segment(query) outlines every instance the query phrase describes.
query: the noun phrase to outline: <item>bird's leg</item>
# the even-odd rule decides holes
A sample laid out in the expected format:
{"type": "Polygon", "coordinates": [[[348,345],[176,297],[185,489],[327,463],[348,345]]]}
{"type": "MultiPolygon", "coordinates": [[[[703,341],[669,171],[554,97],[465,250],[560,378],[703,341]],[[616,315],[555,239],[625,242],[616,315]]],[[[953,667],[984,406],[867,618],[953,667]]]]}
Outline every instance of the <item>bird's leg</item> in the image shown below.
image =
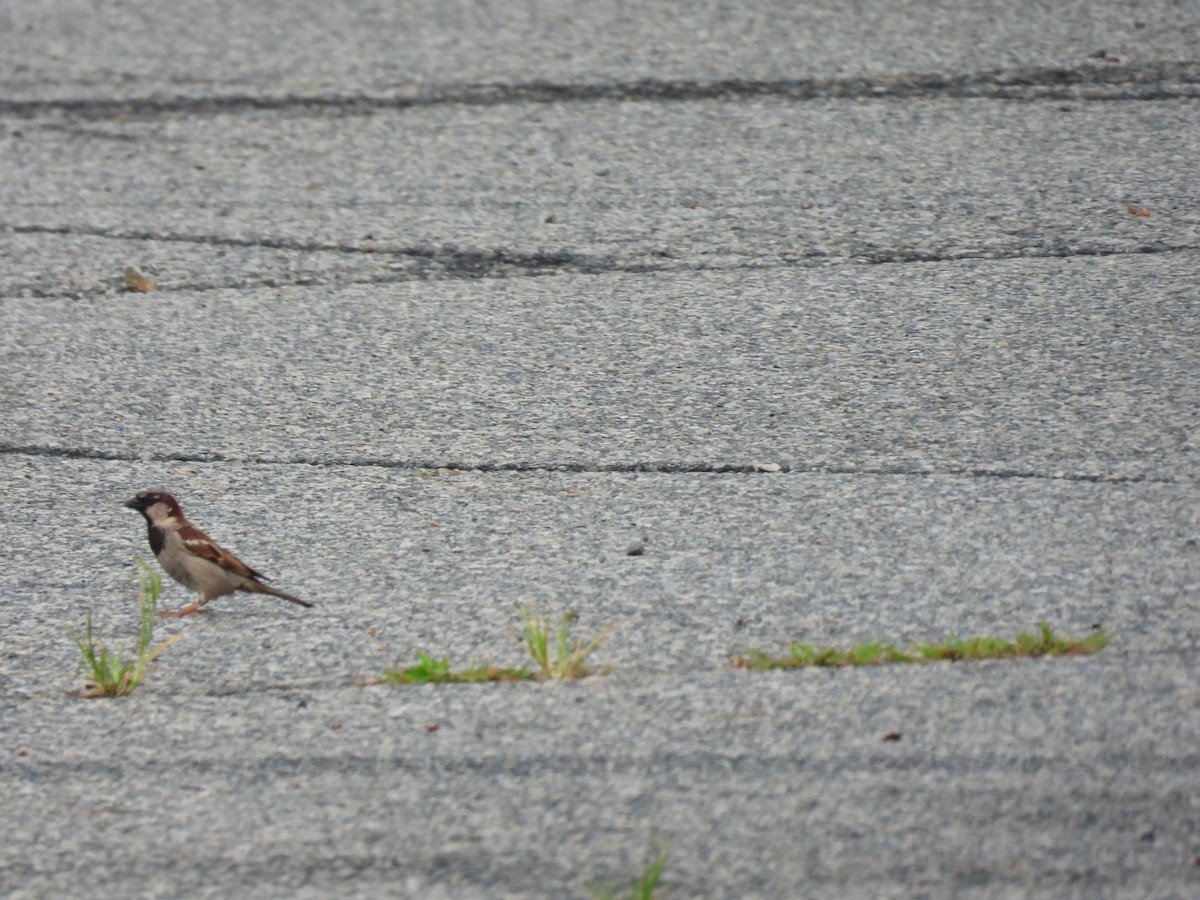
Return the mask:
{"type": "Polygon", "coordinates": [[[207,612],[202,602],[195,602],[177,610],[169,611],[161,611],[157,613],[157,618],[173,618],[189,616],[207,612]]]}

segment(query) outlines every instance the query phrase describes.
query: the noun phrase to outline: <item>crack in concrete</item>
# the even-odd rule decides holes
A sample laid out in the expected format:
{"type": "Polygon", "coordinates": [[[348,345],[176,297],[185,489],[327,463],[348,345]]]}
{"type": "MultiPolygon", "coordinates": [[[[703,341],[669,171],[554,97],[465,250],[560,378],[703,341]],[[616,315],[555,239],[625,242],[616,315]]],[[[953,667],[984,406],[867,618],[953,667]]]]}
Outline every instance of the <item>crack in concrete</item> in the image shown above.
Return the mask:
{"type": "MultiPolygon", "coordinates": [[[[83,226],[0,223],[0,230],[12,233],[94,237],[109,240],[192,244],[202,246],[266,249],[300,253],[338,253],[350,256],[382,256],[411,261],[412,267],[384,275],[341,273],[335,276],[304,273],[293,275],[264,275],[226,281],[160,282],[160,290],[200,292],[261,287],[298,287],[327,284],[348,285],[396,284],[417,281],[553,276],[560,275],[643,274],[673,271],[719,271],[806,268],[829,265],[880,265],[991,260],[1046,259],[1082,257],[1103,257],[1190,252],[1200,249],[1197,244],[1160,241],[1121,248],[1068,244],[1051,239],[1040,245],[1020,245],[1004,248],[932,252],[903,248],[860,248],[842,253],[819,251],[766,260],[749,258],[730,264],[681,259],[668,263],[622,261],[611,256],[597,257],[571,251],[525,254],[498,248],[486,250],[414,245],[408,246],[367,243],[301,241],[267,237],[251,239],[217,235],[113,229],[83,226]]],[[[29,296],[44,299],[77,299],[83,288],[47,288],[30,282],[9,287],[3,297],[29,296]]],[[[670,252],[648,248],[644,255],[670,259],[670,252]]],[[[96,284],[93,289],[103,291],[113,287],[115,283],[96,284]]]]}
{"type": "Polygon", "coordinates": [[[846,466],[783,464],[765,466],[762,462],[726,463],[650,461],[606,464],[574,462],[554,463],[409,460],[361,455],[326,457],[298,454],[290,456],[236,456],[217,452],[187,453],[180,452],[140,454],[129,451],[25,444],[0,443],[0,456],[25,456],[85,460],[172,463],[228,463],[246,465],[307,466],[326,468],[380,468],[413,471],[453,471],[475,474],[631,474],[640,473],[674,475],[705,474],[770,476],[784,474],[811,475],[852,475],[898,477],[956,477],[1053,481],[1110,484],[1137,483],[1175,484],[1174,478],[1142,474],[1118,475],[1093,472],[1048,472],[1008,467],[969,466],[924,467],[914,466],[846,466]]]}
{"type": "Polygon", "coordinates": [[[684,102],[711,100],[724,101],[769,97],[791,100],[949,98],[1049,101],[1073,100],[1090,101],[1130,100],[1149,101],[1200,98],[1200,63],[1192,61],[1159,61],[1132,63],[1099,62],[1073,67],[1030,67],[957,74],[933,73],[769,80],[741,79],[650,79],[574,84],[539,80],[527,82],[450,84],[414,93],[303,94],[152,97],[119,99],[69,98],[42,100],[0,100],[0,113],[15,116],[35,116],[53,113],[79,118],[126,116],[210,115],[265,111],[290,111],[322,115],[331,112],[342,115],[447,105],[492,106],[527,103],[560,104],[603,101],[616,102],[645,101],[684,102]]]}

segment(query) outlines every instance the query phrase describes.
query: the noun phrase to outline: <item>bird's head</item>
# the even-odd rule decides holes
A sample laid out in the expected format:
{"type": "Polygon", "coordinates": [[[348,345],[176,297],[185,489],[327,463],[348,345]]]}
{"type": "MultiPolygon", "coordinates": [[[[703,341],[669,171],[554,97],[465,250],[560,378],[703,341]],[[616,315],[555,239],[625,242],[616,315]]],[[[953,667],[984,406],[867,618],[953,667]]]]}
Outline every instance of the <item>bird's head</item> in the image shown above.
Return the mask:
{"type": "Polygon", "coordinates": [[[159,522],[170,517],[183,518],[182,510],[178,503],[172,495],[162,491],[150,490],[140,492],[134,497],[124,503],[125,507],[138,511],[150,522],[159,522]]]}

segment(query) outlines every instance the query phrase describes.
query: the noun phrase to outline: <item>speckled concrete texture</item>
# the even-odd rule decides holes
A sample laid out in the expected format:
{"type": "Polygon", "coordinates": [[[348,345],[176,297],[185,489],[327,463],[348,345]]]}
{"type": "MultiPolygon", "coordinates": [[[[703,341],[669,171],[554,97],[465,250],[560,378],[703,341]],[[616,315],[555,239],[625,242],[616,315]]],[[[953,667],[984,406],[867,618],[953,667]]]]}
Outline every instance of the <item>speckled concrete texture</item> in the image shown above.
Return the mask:
{"type": "MultiPolygon", "coordinates": [[[[1200,119],[1200,19],[1178,2],[1031,3],[573,4],[56,3],[0,9],[0,759],[0,896],[586,898],[595,878],[618,886],[637,875],[656,841],[671,849],[658,897],[1191,897],[1200,894],[1200,485],[1200,119]],[[73,637],[91,611],[99,639],[128,647],[137,627],[134,557],[149,557],[142,520],[120,503],[150,486],[174,491],[199,526],[314,609],[247,594],[216,600],[207,616],[160,622],[156,639],[182,634],[132,697],[85,701],[73,637]],[[1112,645],[1091,657],[756,673],[731,665],[747,650],[1019,633],[1044,622],[1069,637],[1108,631],[1112,645]],[[373,682],[425,652],[455,665],[522,665],[516,630],[521,608],[577,615],[580,636],[610,629],[594,660],[606,673],[576,682],[397,687],[373,682]],[[156,278],[157,293],[123,292],[129,264],[156,278]]],[[[193,599],[168,582],[165,608],[193,599]]]]}

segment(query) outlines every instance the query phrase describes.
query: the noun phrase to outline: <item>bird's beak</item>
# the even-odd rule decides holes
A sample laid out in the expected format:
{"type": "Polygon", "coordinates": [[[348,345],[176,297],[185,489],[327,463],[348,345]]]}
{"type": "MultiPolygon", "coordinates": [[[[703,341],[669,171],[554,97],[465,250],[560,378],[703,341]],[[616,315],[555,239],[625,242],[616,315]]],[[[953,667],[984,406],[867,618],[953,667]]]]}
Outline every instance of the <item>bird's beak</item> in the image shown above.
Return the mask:
{"type": "Polygon", "coordinates": [[[132,509],[140,509],[139,504],[137,498],[135,497],[123,503],[124,507],[132,509]]]}

